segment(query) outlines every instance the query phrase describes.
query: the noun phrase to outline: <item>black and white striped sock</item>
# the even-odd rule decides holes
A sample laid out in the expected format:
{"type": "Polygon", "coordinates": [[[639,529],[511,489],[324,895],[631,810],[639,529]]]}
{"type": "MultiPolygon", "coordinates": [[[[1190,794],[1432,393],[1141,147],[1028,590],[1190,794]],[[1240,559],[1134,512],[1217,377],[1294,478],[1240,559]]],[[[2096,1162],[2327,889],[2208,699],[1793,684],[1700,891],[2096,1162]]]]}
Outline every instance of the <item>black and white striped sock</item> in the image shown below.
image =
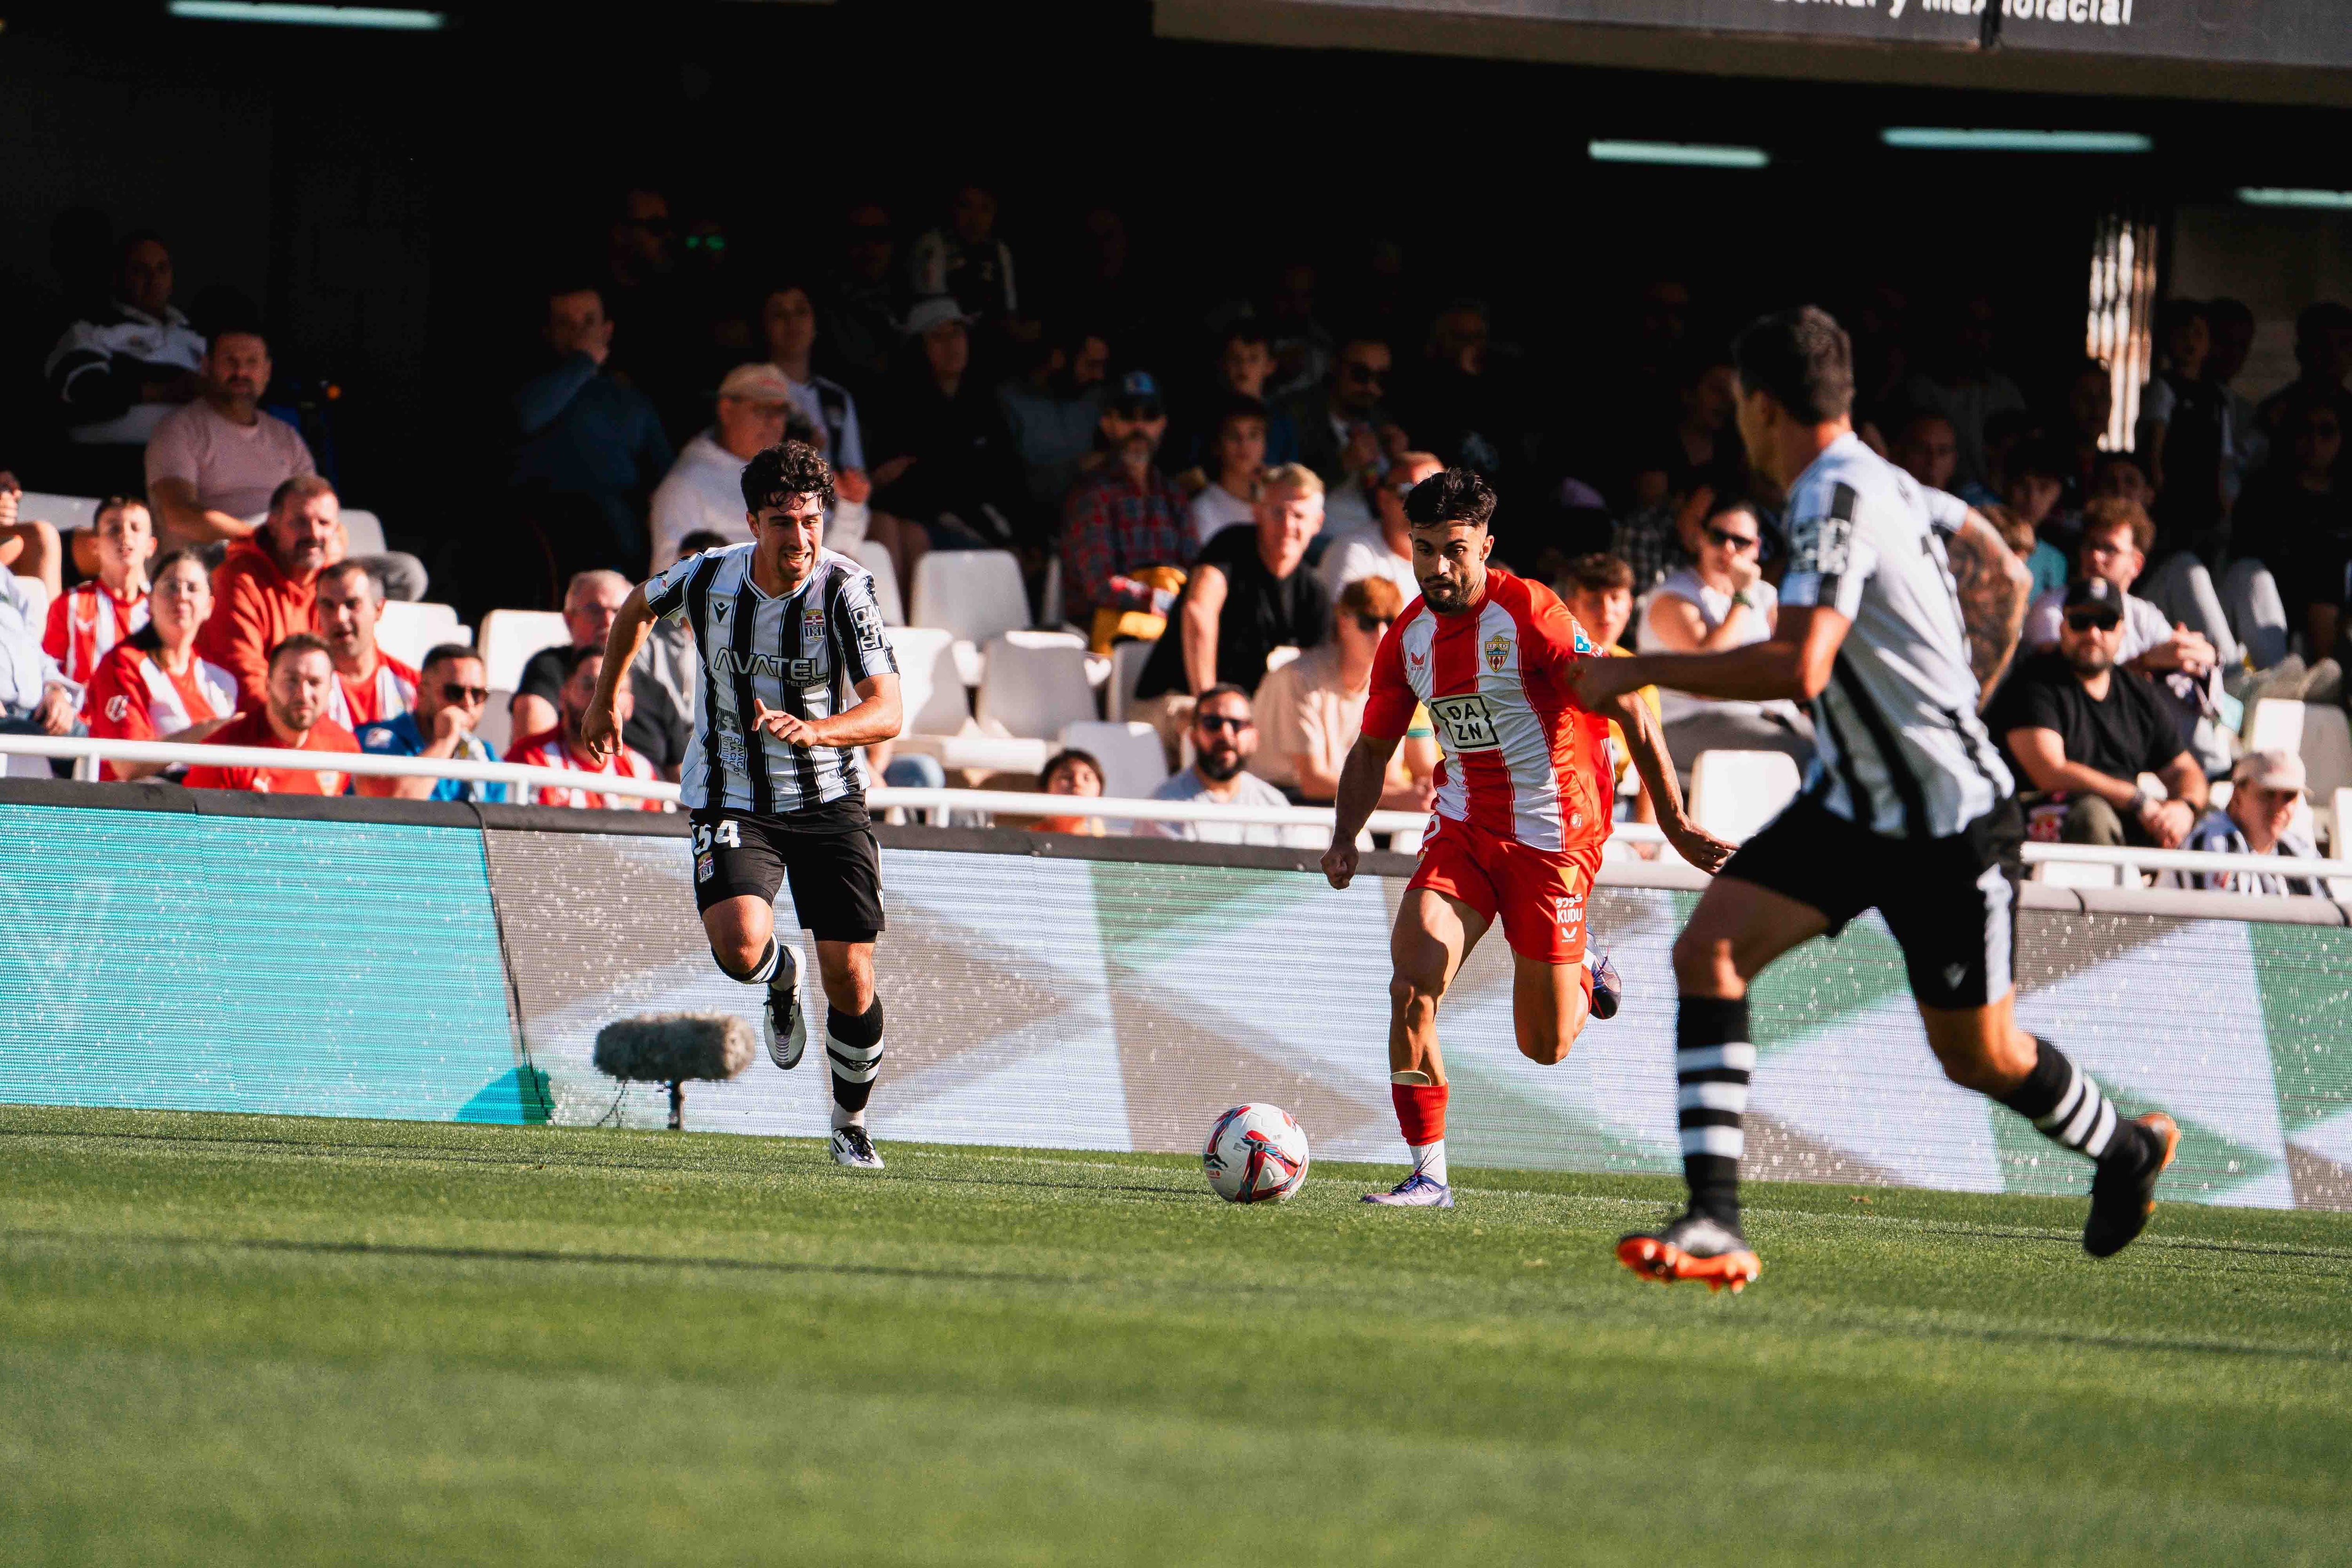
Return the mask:
{"type": "Polygon", "coordinates": [[[1748,1038],[1748,1010],[1747,1001],[1685,995],[1679,998],[1675,1062],[1680,1142],[1694,1209],[1736,1228],[1738,1216],[1738,1165],[1744,1152],[1743,1120],[1756,1050],[1748,1038]]]}
{"type": "Polygon", "coordinates": [[[772,935],[759,962],[749,974],[735,977],[747,985],[765,985],[775,973],[780,964],[782,950],[780,942],[772,935]]]}
{"type": "Polygon", "coordinates": [[[2121,1117],[2094,1079],[2049,1041],[2036,1036],[2037,1062],[2025,1082],[2000,1102],[2028,1119],[2050,1140],[2098,1162],[2118,1146],[2114,1135],[2121,1117]]]}
{"type": "Polygon", "coordinates": [[[853,1016],[831,1007],[827,1008],[826,1040],[834,1102],[832,1126],[864,1125],[865,1111],[885,1053],[882,1010],[878,997],[863,1016],[853,1016]]]}

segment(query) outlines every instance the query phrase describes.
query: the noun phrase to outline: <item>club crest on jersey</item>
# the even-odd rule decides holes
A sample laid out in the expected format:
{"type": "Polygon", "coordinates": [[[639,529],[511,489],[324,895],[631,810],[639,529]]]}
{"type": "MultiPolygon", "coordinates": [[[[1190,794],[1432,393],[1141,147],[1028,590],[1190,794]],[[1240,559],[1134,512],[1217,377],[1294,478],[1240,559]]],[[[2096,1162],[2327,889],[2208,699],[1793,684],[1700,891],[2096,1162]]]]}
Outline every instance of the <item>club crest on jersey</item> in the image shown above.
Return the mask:
{"type": "Polygon", "coordinates": [[[1513,647],[1513,640],[1508,632],[1499,631],[1484,644],[1483,650],[1485,660],[1490,669],[1498,672],[1504,669],[1510,658],[1513,647]]]}

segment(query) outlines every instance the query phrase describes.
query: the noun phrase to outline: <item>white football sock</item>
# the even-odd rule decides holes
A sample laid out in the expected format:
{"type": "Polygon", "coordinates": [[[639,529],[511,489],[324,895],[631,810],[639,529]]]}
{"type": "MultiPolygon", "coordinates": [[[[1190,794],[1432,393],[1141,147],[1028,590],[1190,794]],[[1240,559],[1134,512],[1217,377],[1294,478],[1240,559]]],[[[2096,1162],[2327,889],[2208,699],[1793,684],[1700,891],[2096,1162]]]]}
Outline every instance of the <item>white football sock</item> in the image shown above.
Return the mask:
{"type": "Polygon", "coordinates": [[[1448,1181],[1444,1142],[1442,1138],[1426,1145],[1408,1148],[1413,1159],[1415,1173],[1425,1176],[1441,1184],[1446,1184],[1448,1181]]]}

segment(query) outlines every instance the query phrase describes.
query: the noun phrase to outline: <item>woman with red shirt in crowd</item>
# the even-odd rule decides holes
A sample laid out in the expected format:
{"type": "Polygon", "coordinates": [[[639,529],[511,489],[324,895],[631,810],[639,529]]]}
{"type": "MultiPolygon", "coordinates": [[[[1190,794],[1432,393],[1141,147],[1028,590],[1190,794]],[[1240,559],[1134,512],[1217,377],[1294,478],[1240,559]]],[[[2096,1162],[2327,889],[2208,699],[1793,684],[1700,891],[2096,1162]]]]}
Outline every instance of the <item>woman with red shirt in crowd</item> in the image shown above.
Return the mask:
{"type": "MultiPolygon", "coordinates": [[[[106,654],[89,680],[82,715],[92,737],[194,743],[204,740],[236,716],[236,679],[230,672],[196,656],[194,642],[213,605],[209,574],[194,551],[174,551],[158,563],[147,601],[149,622],[106,654]]],[[[103,762],[100,777],[109,780],[138,779],[167,772],[167,764],[152,763],[103,762]]]]}

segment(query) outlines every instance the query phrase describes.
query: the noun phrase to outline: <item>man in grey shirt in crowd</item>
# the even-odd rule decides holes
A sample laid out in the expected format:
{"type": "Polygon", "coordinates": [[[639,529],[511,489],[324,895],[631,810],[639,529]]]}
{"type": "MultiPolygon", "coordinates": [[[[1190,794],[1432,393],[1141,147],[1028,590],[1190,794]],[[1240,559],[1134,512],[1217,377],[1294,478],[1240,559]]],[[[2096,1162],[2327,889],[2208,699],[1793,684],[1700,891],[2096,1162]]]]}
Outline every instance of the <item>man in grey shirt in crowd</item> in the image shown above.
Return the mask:
{"type": "MultiPolygon", "coordinates": [[[[1290,804],[1278,789],[1245,769],[1259,742],[1249,694],[1235,685],[1213,685],[1197,699],[1190,731],[1194,761],[1154,790],[1152,799],[1202,802],[1286,808],[1290,804]]],[[[1137,822],[1137,833],[1190,841],[1321,849],[1328,832],[1316,827],[1215,822],[1137,822]]]]}

